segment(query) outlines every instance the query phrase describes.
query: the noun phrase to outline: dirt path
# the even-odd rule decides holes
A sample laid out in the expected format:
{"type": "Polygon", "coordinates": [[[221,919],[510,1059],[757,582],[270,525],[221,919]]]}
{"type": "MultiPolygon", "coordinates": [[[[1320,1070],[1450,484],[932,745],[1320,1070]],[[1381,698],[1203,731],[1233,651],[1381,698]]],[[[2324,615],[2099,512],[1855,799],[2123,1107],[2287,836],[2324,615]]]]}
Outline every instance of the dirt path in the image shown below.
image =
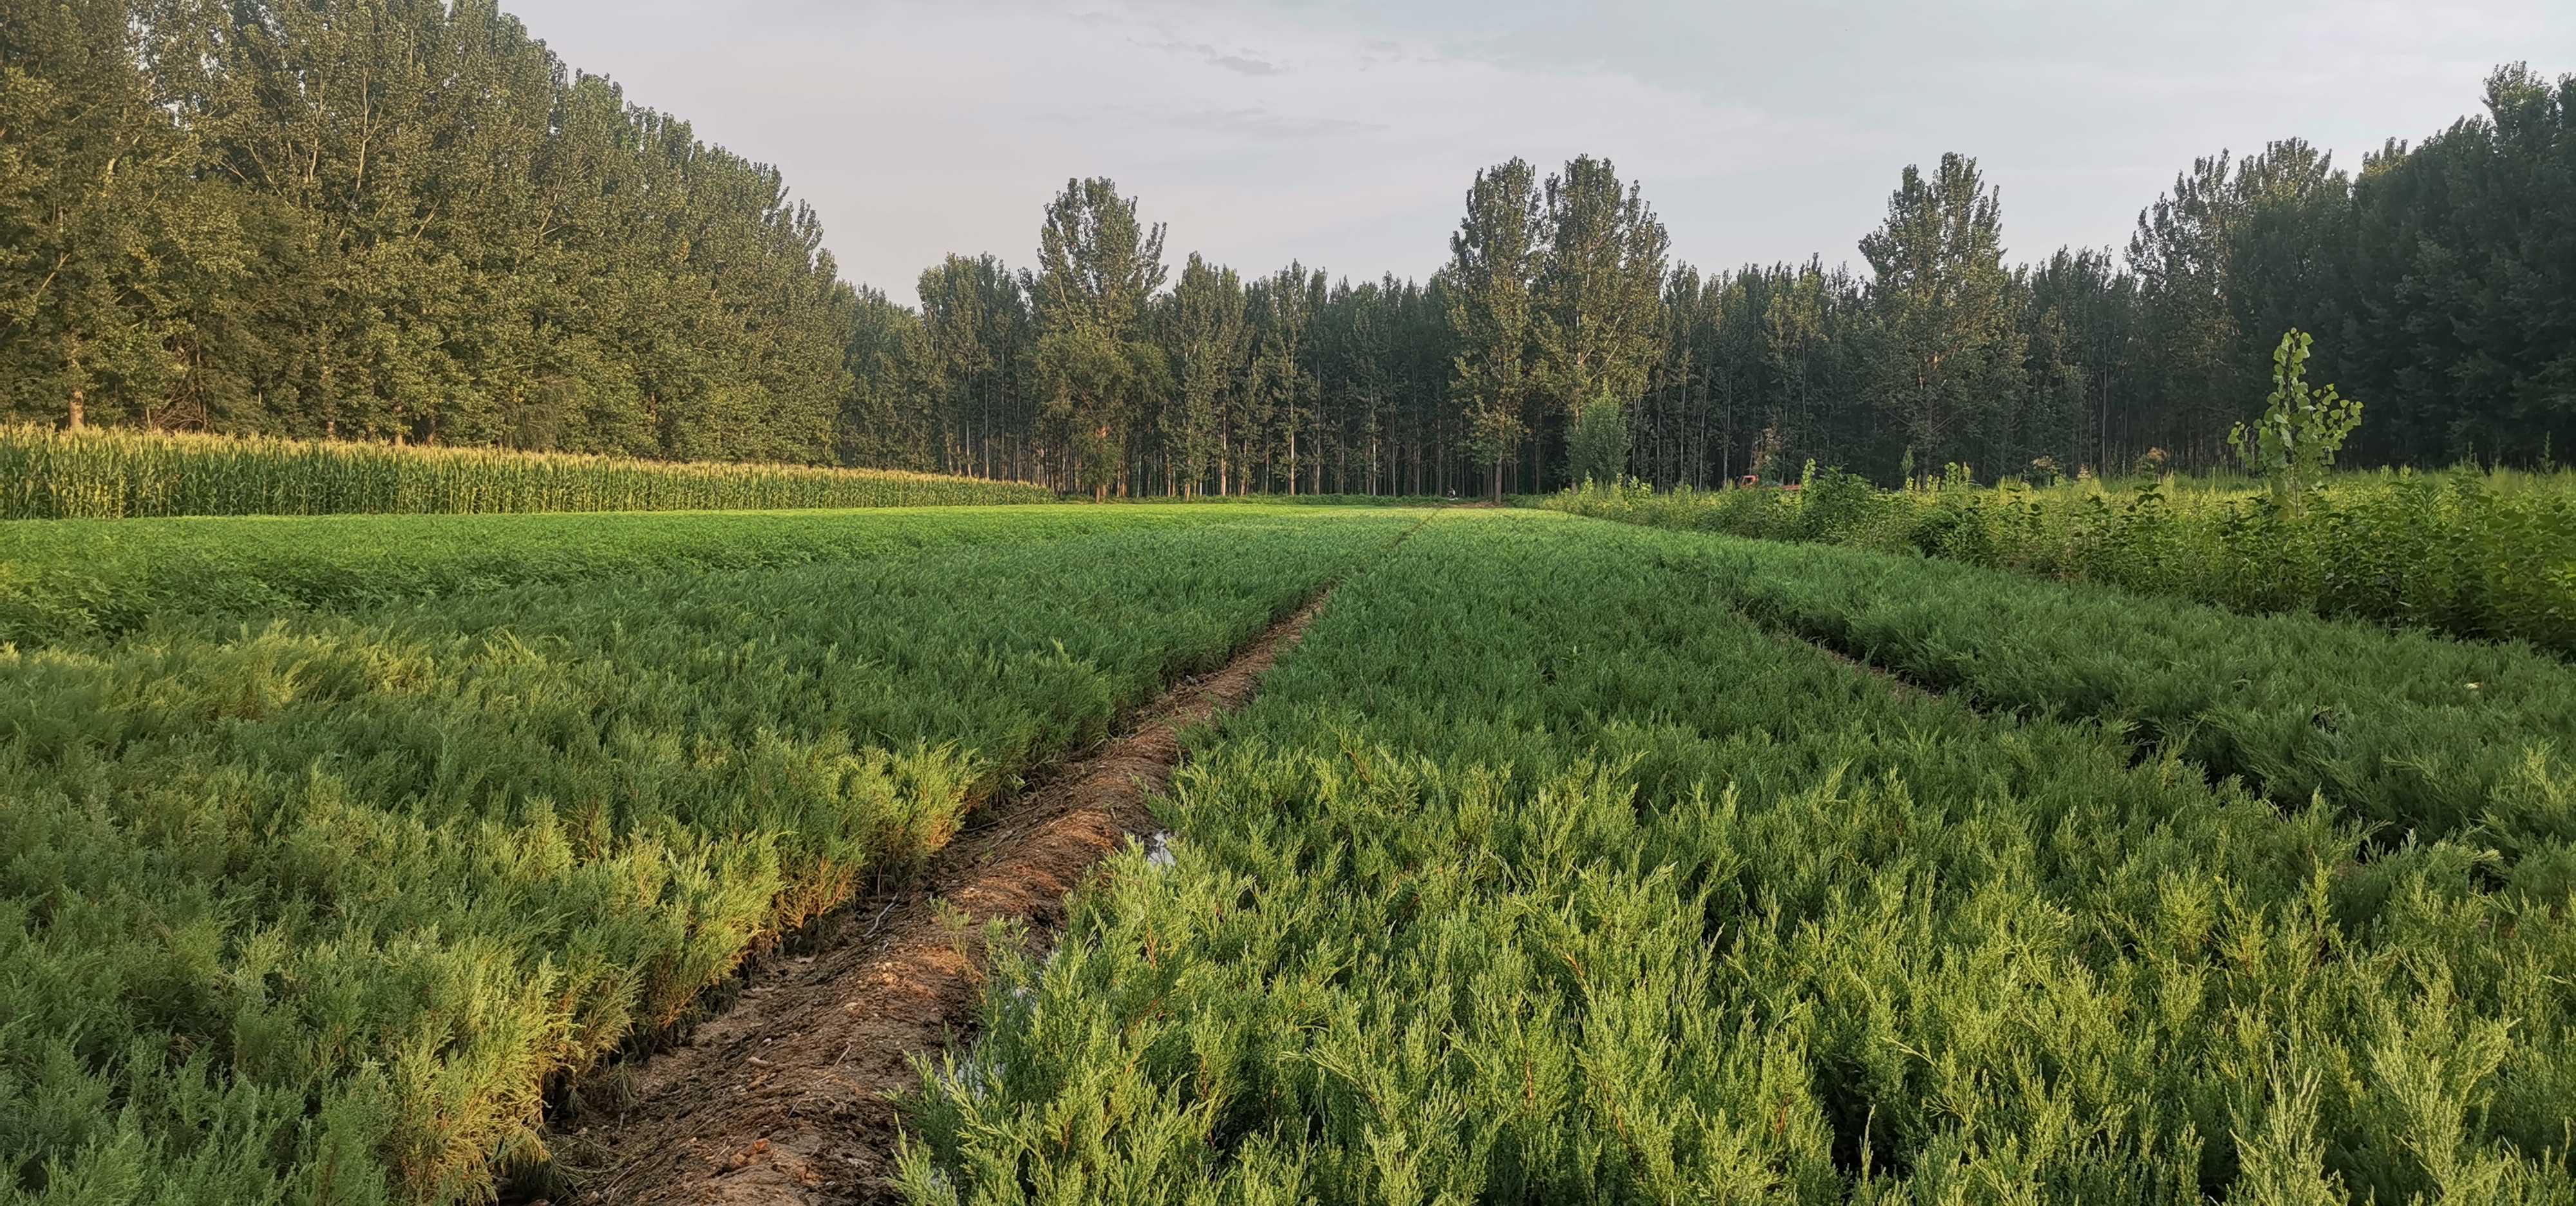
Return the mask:
{"type": "Polygon", "coordinates": [[[1219,672],[1179,684],[1136,716],[1129,731],[1064,766],[1019,799],[995,809],[936,856],[916,887],[870,906],[865,932],[804,958],[775,959],[754,971],[733,1008],[698,1027],[687,1044],[631,1070],[632,1108],[617,1117],[588,1116],[557,1143],[566,1171],[574,1170],[584,1201],[626,1204],[721,1204],[889,1201],[898,1118],[887,1093],[917,1084],[908,1056],[937,1052],[972,1026],[983,968],[958,936],[960,915],[974,933],[994,919],[1017,919],[1043,935],[1060,925],[1064,897],[1090,867],[1151,821],[1146,801],[1167,784],[1181,755],[1180,732],[1247,701],[1276,657],[1295,644],[1324,603],[1322,596],[1269,628],[1219,672]]]}

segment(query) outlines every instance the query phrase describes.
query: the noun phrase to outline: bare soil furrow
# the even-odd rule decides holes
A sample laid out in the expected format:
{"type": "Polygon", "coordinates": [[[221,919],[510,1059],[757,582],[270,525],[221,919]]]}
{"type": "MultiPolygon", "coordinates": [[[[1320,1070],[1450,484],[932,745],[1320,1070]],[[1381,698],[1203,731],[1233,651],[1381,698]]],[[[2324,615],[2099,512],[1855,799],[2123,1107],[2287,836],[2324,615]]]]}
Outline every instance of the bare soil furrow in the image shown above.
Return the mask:
{"type": "Polygon", "coordinates": [[[1136,715],[1129,730],[1072,761],[985,817],[945,848],[907,889],[861,905],[840,923],[846,938],[800,957],[773,959],[752,972],[732,1008],[700,1025],[682,1046],[626,1070],[628,1109],[566,1120],[557,1163],[590,1202],[687,1205],[888,1201],[899,1122],[891,1095],[917,1083],[911,1059],[970,1038],[985,961],[978,937],[995,921],[1016,922],[1043,940],[1061,924],[1065,896],[1094,865],[1151,822],[1148,801],[1166,786],[1181,757],[1184,731],[1247,702],[1274,659],[1296,643],[1325,602],[1320,596],[1272,626],[1213,674],[1182,681],[1136,715]]]}

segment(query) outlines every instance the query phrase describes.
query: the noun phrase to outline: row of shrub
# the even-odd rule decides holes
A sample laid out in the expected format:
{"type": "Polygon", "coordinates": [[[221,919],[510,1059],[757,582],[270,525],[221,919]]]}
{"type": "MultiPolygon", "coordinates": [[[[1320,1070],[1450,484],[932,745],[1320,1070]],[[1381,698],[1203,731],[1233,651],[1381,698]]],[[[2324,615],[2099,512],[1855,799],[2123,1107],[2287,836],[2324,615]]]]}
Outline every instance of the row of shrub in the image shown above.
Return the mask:
{"type": "Polygon", "coordinates": [[[2566,654],[2576,654],[2576,472],[2541,475],[2400,471],[2342,475],[2291,500],[2261,492],[2194,489],[2169,477],[2123,487],[2083,481],[2038,490],[2014,481],[1989,488],[1958,479],[1885,492],[1852,475],[1826,470],[1809,474],[1802,488],[1655,492],[1634,484],[1567,491],[1537,504],[1562,511],[1647,525],[1908,552],[2190,599],[2248,612],[2307,612],[2476,638],[2520,639],[2566,654]]]}
{"type": "Polygon", "coordinates": [[[305,609],[345,611],[544,583],[651,577],[683,578],[723,570],[787,568],[974,545],[1031,543],[1093,533],[1235,522],[1276,508],[970,508],[923,513],[845,512],[614,513],[478,516],[205,517],[171,520],[0,524],[0,643],[22,647],[111,641],[168,620],[252,622],[305,609]]]}
{"type": "MultiPolygon", "coordinates": [[[[1143,510],[1093,508],[1052,539],[889,540],[823,563],[522,583],[408,604],[300,611],[256,626],[165,611],[127,637],[0,654],[0,1203],[421,1203],[494,1201],[496,1168],[539,1159],[541,1087],[683,1017],[745,954],[879,879],[904,875],[948,841],[976,805],[1037,763],[1092,741],[1164,680],[1209,669],[1277,616],[1378,555],[1413,521],[1376,513],[1314,521],[1246,511],[1179,525],[1143,510]]],[[[907,513],[848,517],[843,523],[956,535],[991,514],[907,513]]]]}
{"type": "Polygon", "coordinates": [[[1445,515],[1344,587],[1251,706],[1199,745],[1160,811],[1168,857],[1131,850],[1082,892],[1049,956],[1009,962],[986,990],[979,1046],[946,1063],[914,1099],[903,1193],[919,1206],[1055,1202],[2156,1203],[2567,1203],[2576,1193],[2567,1104],[2576,1099],[2576,796],[2545,748],[2576,671],[2538,653],[2026,581],[1955,564],[1608,525],[1519,511],[1445,515]],[[1858,594],[1876,604],[1851,641],[1917,637],[1891,664],[1959,691],[1916,691],[1774,627],[1814,620],[1858,594]],[[2210,773],[2177,725],[2143,758],[2130,720],[2235,708],[2232,747],[2256,778],[2210,773]],[[2197,641],[2228,659],[2220,685],[2193,701],[2160,658],[2197,641]],[[2143,628],[2120,653],[2061,667],[2060,643],[2112,638],[2143,628]],[[2269,760],[2378,763],[2368,782],[2269,760]],[[1976,610],[2014,587],[2035,601],[2020,615],[1976,610]],[[2521,771],[2454,791],[2471,762],[2521,771]],[[2414,666],[2415,696],[2384,698],[2393,667],[2414,666]],[[2273,729],[2326,726],[2322,743],[2273,729]]]}

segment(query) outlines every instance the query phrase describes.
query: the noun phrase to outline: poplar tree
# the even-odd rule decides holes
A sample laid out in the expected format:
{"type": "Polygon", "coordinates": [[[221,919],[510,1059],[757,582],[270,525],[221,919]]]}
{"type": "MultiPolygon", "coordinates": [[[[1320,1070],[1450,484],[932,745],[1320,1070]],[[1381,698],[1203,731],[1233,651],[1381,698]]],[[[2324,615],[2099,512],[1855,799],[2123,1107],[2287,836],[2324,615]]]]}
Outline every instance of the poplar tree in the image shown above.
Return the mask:
{"type": "Polygon", "coordinates": [[[936,393],[942,470],[990,477],[1018,463],[1009,441],[1024,419],[1016,409],[1028,353],[1030,318],[1020,282],[996,256],[968,257],[952,254],[922,273],[917,283],[922,324],[925,386],[936,393]]]}
{"type": "Polygon", "coordinates": [[[1242,386],[1251,339],[1246,296],[1240,277],[1233,269],[1210,265],[1194,252],[1185,264],[1173,297],[1172,331],[1178,403],[1171,415],[1173,428],[1168,434],[1179,492],[1190,497],[1201,492],[1225,451],[1222,423],[1230,395],[1242,386]]]}
{"type": "Polygon", "coordinates": [[[2177,176],[2173,188],[2141,213],[2126,253],[2130,270],[2137,276],[2141,333],[2146,341],[2152,401],[2168,421],[2156,425],[2155,442],[2190,452],[2197,460],[2224,432],[2223,416],[2233,412],[2230,396],[2251,381],[2250,372],[2231,355],[2243,337],[2229,303],[2231,286],[2230,247],[2239,209],[2230,182],[2231,154],[2196,159],[2190,170],[2177,176]]]}
{"type": "Polygon", "coordinates": [[[946,370],[924,318],[873,290],[861,290],[854,300],[845,355],[854,378],[840,411],[836,433],[843,461],[880,467],[927,470],[941,467],[942,401],[946,393],[946,370]]]}
{"type": "Polygon", "coordinates": [[[1466,214],[1451,239],[1451,258],[1444,274],[1450,323],[1455,338],[1453,396],[1466,417],[1466,444],[1488,469],[1488,484],[1494,499],[1502,498],[1505,463],[1531,429],[1529,410],[1533,400],[1534,287],[1542,256],[1539,196],[1534,168],[1516,158],[1478,173],[1466,196],[1466,214]]]}
{"type": "Polygon", "coordinates": [[[1662,329],[1657,340],[1661,353],[1652,368],[1633,428],[1634,459],[1637,475],[1662,489],[1687,481],[1696,486],[1705,484],[1703,475],[1694,471],[1705,461],[1705,418],[1708,315],[1702,311],[1707,288],[1698,268],[1679,263],[1667,276],[1660,311],[1662,329]]]}
{"type": "Polygon", "coordinates": [[[2072,373],[2075,394],[2060,393],[2058,402],[2072,405],[2062,428],[2051,430],[2045,417],[2036,425],[2060,446],[2036,448],[2032,455],[2053,455],[2068,474],[2084,464],[2110,464],[2109,444],[2117,437],[2113,416],[2125,412],[2134,353],[2135,279],[2119,271],[2114,254],[2100,249],[2061,249],[2027,273],[2025,327],[2031,332],[2029,356],[2034,381],[2057,381],[2063,391],[2067,373],[2072,373]]]}
{"type": "Polygon", "coordinates": [[[1380,280],[1337,284],[1327,301],[1323,326],[1328,346],[1323,362],[1323,389],[1339,419],[1327,426],[1336,444],[1336,479],[1342,492],[1376,494],[1386,463],[1387,441],[1393,428],[1391,408],[1398,377],[1394,347],[1401,335],[1398,307],[1403,285],[1390,274],[1380,280]]]}
{"type": "Polygon", "coordinates": [[[1047,207],[1040,233],[1039,268],[1028,284],[1042,333],[1035,353],[1039,373],[1077,472],[1074,484],[1089,487],[1096,499],[1126,488],[1127,452],[1140,405],[1168,374],[1160,351],[1140,337],[1146,305],[1168,275],[1162,256],[1166,228],[1138,222],[1136,198],[1120,196],[1112,179],[1097,177],[1069,182],[1047,207]]]}
{"type": "Polygon", "coordinates": [[[1879,395],[1912,445],[1935,462],[1989,460],[2009,453],[2001,432],[2020,391],[2021,336],[2016,326],[2008,274],[2002,262],[1999,194],[1985,183],[1973,159],[1946,153],[1931,179],[1909,165],[1889,201],[1886,221],[1859,245],[1875,274],[1870,295],[1887,344],[1879,376],[1879,395]]]}
{"type": "MultiPolygon", "coordinates": [[[[1542,224],[1546,250],[1539,260],[1533,299],[1536,391],[1544,400],[1542,422],[1571,425],[1588,406],[1605,405],[1624,411],[1644,393],[1650,371],[1661,353],[1661,299],[1669,237],[1635,183],[1623,187],[1611,161],[1580,155],[1547,180],[1542,224]]],[[[1595,426],[1612,423],[1605,415],[1595,426]]]]}
{"type": "Polygon", "coordinates": [[[1301,455],[1300,435],[1311,427],[1321,397],[1312,363],[1312,329],[1316,315],[1326,301],[1325,273],[1294,262],[1254,286],[1248,300],[1257,349],[1251,372],[1255,390],[1265,399],[1262,408],[1275,428],[1281,475],[1277,488],[1292,496],[1298,493],[1300,472],[1315,473],[1320,466],[1310,437],[1301,455]]]}
{"type": "Polygon", "coordinates": [[[196,179],[203,149],[193,133],[173,123],[169,109],[181,103],[148,67],[156,53],[190,49],[161,36],[127,3],[13,4],[0,27],[0,374],[7,412],[80,426],[92,421],[151,420],[186,371],[176,347],[190,337],[192,323],[239,272],[242,253],[228,204],[196,179]]]}

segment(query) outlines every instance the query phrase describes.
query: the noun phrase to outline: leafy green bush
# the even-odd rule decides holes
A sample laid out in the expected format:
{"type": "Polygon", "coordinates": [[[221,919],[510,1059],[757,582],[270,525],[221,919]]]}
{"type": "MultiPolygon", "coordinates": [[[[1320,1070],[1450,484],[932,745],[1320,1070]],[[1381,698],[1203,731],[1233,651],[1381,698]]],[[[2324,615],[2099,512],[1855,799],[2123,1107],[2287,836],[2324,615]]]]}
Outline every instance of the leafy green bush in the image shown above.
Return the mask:
{"type": "Polygon", "coordinates": [[[1567,437],[1568,470],[1575,482],[1584,485],[1615,485],[1621,479],[1629,459],[1630,437],[1624,407],[1606,393],[1585,403],[1578,411],[1567,437]]]}
{"type": "Polygon", "coordinates": [[[2086,481],[2035,491],[2013,481],[1992,489],[1962,483],[1873,494],[1866,507],[1847,496],[1856,483],[1832,474],[1804,490],[1676,491],[1649,499],[1601,491],[1570,491],[1538,502],[1549,509],[1654,526],[1844,544],[1887,552],[1909,551],[2046,576],[2191,599],[2249,612],[2306,612],[2483,639],[2517,639],[2576,656],[2576,473],[2527,474],[2463,472],[2348,474],[2301,494],[2296,507],[2267,492],[2181,488],[2189,484],[2151,478],[2130,489],[2086,481]]]}

